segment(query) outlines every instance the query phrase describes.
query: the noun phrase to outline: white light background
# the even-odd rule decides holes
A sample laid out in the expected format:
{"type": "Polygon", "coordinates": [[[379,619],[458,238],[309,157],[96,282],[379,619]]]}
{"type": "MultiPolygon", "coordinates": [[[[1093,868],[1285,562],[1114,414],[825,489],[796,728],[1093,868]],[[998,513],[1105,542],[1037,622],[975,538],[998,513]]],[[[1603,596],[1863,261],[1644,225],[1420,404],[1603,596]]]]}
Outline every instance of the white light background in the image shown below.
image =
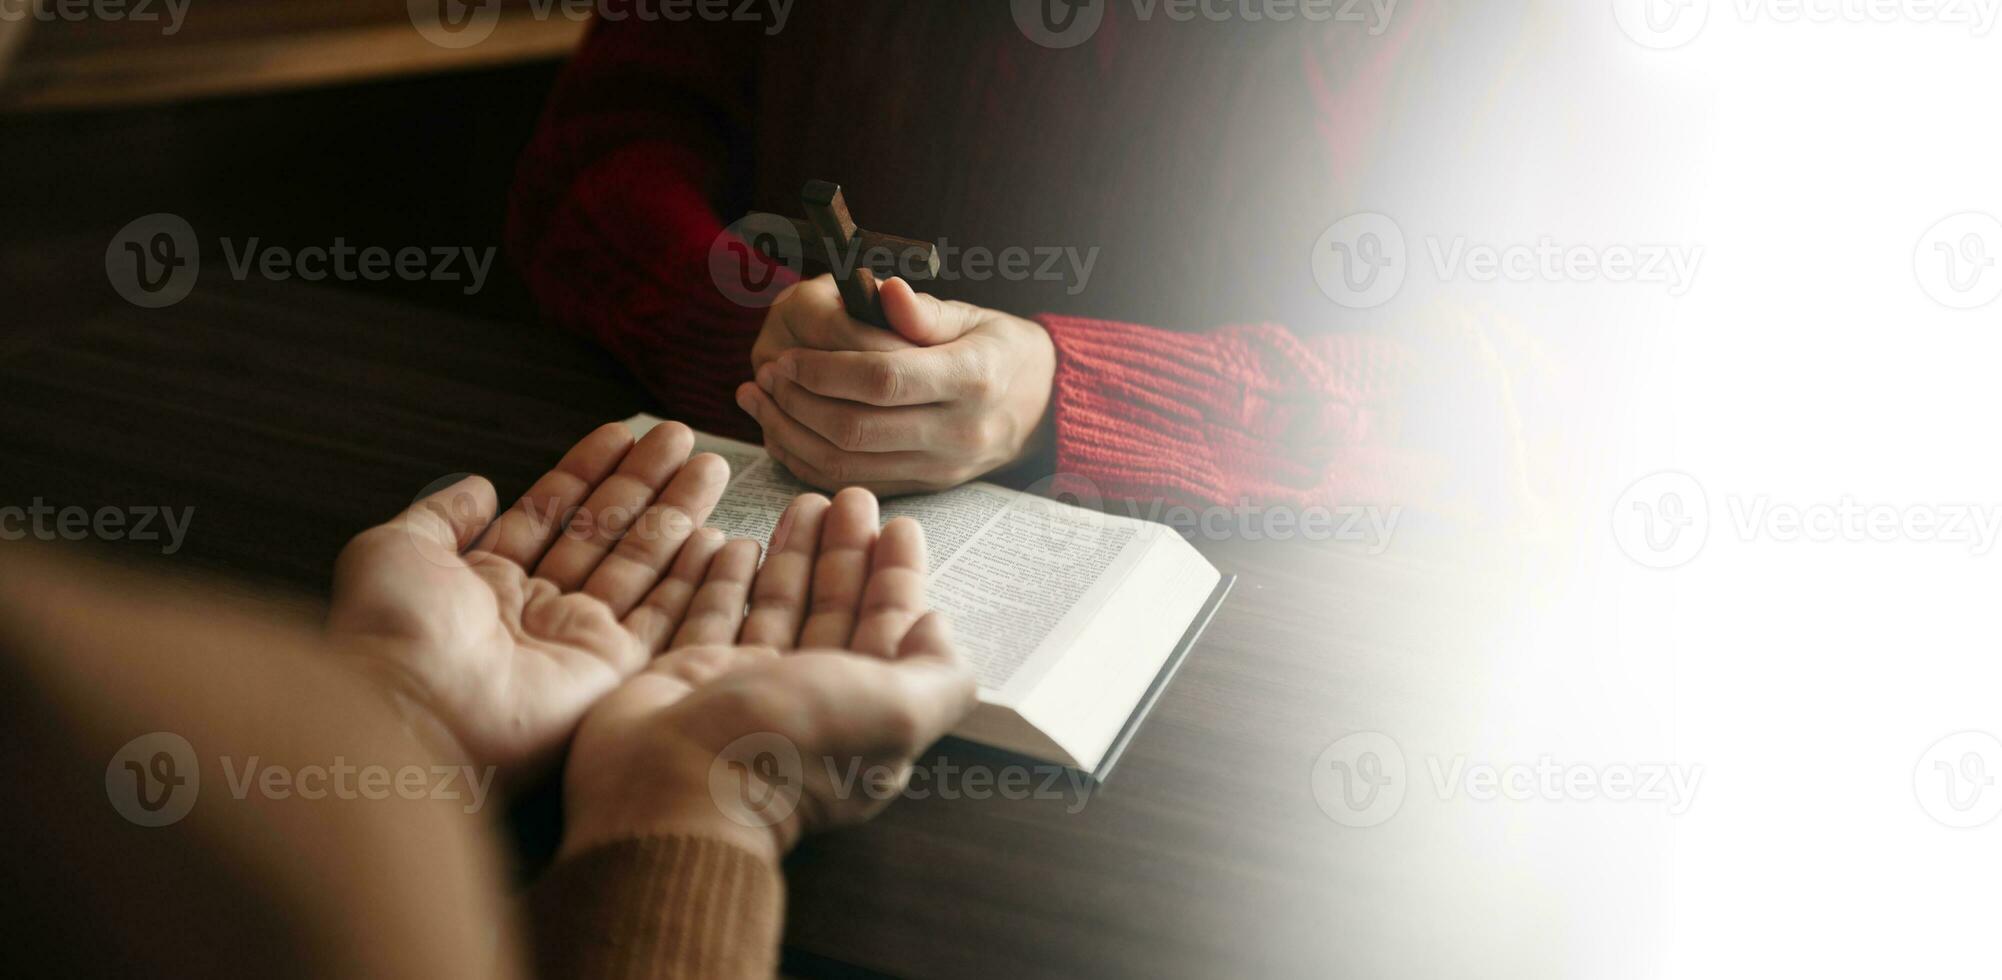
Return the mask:
{"type": "MultiPolygon", "coordinates": [[[[1518,324],[1556,367],[1562,461],[1546,490],[1557,543],[1539,562],[1556,569],[1521,635],[1494,639],[1509,658],[1471,731],[1405,739],[1416,784],[1427,752],[1466,753],[1477,759],[1670,760],[1703,768],[1695,804],[1679,817],[1636,805],[1506,806],[1440,823],[1470,899],[1440,916],[1495,914],[1518,942],[1493,960],[1492,974],[1604,976],[1991,976],[2002,974],[2002,821],[1957,830],[1931,818],[1914,791],[1914,770],[1935,740],[1966,729],[2002,734],[2002,548],[1920,540],[1787,542],[1738,530],[1732,504],[1976,507],[2002,517],[2002,301],[1964,312],[1934,301],[1914,273],[1922,236],[1939,220],[1964,211],[2002,215],[2002,25],[1989,33],[1905,14],[1928,6],[1849,2],[1832,22],[1785,21],[1785,4],[1710,0],[1703,32],[1679,48],[1652,50],[1623,33],[1608,0],[1489,7],[1439,5],[1385,151],[1388,171],[1358,208],[1392,215],[1410,241],[1412,282],[1395,303],[1354,319],[1389,333],[1442,297],[1518,324]],[[1499,244],[1550,237],[1594,246],[1670,242],[1703,247],[1701,270],[1686,296],[1638,284],[1435,282],[1422,239],[1431,233],[1499,244]],[[1612,534],[1616,502],[1631,481],[1663,469],[1695,476],[1710,501],[1709,542],[1693,562],[1659,571],[1629,561],[1612,534]]],[[[1413,786],[1413,813],[1442,812],[1429,790],[1413,786]]],[[[1462,925],[1476,948],[1500,933],[1462,925]]]]}

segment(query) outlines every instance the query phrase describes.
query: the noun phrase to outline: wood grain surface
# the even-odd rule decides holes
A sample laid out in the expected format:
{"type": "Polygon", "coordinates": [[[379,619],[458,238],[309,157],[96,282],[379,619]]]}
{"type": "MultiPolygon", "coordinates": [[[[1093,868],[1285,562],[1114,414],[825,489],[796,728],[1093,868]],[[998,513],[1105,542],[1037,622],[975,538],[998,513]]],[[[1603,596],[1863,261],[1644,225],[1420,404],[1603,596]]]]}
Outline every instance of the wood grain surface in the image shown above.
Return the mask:
{"type": "MultiPolygon", "coordinates": [[[[1507,597],[1470,591],[1462,577],[1429,564],[1317,546],[1244,541],[1199,543],[1239,584],[1107,784],[1082,797],[1041,770],[1015,777],[968,747],[948,747],[923,765],[988,766],[992,782],[928,779],[926,798],[902,800],[872,825],[809,842],[790,860],[789,972],[943,976],[1159,976],[1480,974],[1498,943],[1522,966],[1562,966],[1516,939],[1550,927],[1544,905],[1515,901],[1536,891],[1535,861],[1496,863],[1488,846],[1498,813],[1413,804],[1382,827],[1345,828],[1317,805],[1311,773],[1329,742],[1354,731],[1383,731],[1419,744],[1449,744],[1471,730],[1498,671],[1485,638],[1508,619],[1507,597]],[[995,798],[1007,778],[1026,799],[995,798]]],[[[105,282],[102,238],[12,247],[0,272],[0,504],[194,507],[186,548],[170,557],[136,541],[98,546],[168,570],[219,571],[312,610],[340,545],[448,473],[484,472],[509,499],[592,425],[650,407],[644,393],[602,352],[548,327],[459,316],[343,290],[206,276],[184,302],[156,311],[124,304],[105,282]]]]}

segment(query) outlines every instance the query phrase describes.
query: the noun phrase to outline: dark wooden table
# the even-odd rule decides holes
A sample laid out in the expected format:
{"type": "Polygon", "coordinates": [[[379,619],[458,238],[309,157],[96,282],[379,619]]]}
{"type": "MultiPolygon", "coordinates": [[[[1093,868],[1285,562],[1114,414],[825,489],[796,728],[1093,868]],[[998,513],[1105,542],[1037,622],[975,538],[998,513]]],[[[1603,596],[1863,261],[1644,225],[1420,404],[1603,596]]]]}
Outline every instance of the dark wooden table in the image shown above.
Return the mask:
{"type": "MultiPolygon", "coordinates": [[[[1514,812],[1424,799],[1420,751],[1470,744],[1491,689],[1519,673],[1496,653],[1514,601],[1441,564],[1296,544],[1202,542],[1205,552],[1242,580],[1106,785],[1085,797],[902,800],[874,824],[807,843],[791,861],[788,941],[805,973],[849,968],[912,976],[1556,975],[1575,971],[1577,951],[1562,937],[1589,922],[1645,920],[1648,899],[1625,888],[1557,887],[1541,870],[1548,835],[1516,836],[1514,812]],[[1364,730],[1392,733],[1411,757],[1411,794],[1395,819],[1365,830],[1338,825],[1317,805],[1309,774],[1331,740],[1364,730]]],[[[0,504],[193,506],[187,546],[161,565],[225,572],[312,609],[343,541],[404,507],[418,490],[445,473],[481,471],[511,496],[592,425],[648,407],[646,396],[607,357],[574,338],[531,324],[474,320],[341,290],[207,278],[182,304],[150,312],[123,303],[104,282],[100,243],[11,253],[0,273],[0,504]]],[[[966,749],[947,749],[953,765],[982,763],[966,749]]],[[[140,558],[153,548],[129,542],[111,549],[140,558]]],[[[1631,854],[1624,839],[1601,845],[1605,854],[1631,854]]]]}

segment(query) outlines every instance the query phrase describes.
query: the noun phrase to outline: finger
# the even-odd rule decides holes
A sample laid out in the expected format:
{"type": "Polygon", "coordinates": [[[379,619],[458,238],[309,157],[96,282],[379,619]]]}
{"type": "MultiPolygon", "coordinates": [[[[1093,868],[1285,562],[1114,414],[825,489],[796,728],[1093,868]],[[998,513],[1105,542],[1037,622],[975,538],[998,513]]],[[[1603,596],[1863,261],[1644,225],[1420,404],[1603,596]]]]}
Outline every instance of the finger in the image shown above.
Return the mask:
{"type": "Polygon", "coordinates": [[[933,346],[955,340],[979,323],[974,308],[962,303],[948,303],[928,294],[918,293],[903,277],[893,277],[880,284],[879,300],[887,324],[906,340],[921,346],[933,346]]]}
{"type": "Polygon", "coordinates": [[[952,665],[961,664],[948,618],[941,612],[934,610],[923,614],[899,642],[895,656],[900,662],[928,661],[952,665]]]}
{"type": "Polygon", "coordinates": [[[617,467],[634,442],[631,432],[623,423],[607,423],[578,442],[552,470],[539,479],[521,499],[486,530],[475,547],[527,569],[539,562],[561,531],[571,512],[617,467]]]}
{"type": "Polygon", "coordinates": [[[799,646],[841,648],[848,646],[868,569],[869,553],[878,535],[878,506],[875,496],[860,489],[847,489],[836,495],[821,530],[820,552],[814,563],[807,617],[800,633],[799,646]]]}
{"type": "Polygon", "coordinates": [[[657,654],[666,647],[685,615],[693,597],[704,580],[714,557],[725,545],[726,537],[719,529],[703,528],[694,533],[679,551],[667,576],[661,579],[641,603],[624,617],[624,624],[649,652],[657,654]]]}
{"type": "Polygon", "coordinates": [[[814,560],[817,554],[822,522],[832,503],[819,494],[800,495],[787,509],[775,529],[765,561],[754,582],[749,610],[738,640],[746,644],[765,644],[784,649],[794,647],[803,618],[814,560]]]}
{"type": "Polygon", "coordinates": [[[918,709],[919,747],[935,741],[956,726],[977,704],[978,685],[973,674],[956,652],[949,625],[943,614],[933,611],[921,618],[904,638],[893,667],[904,694],[918,709]]]}
{"type": "Polygon", "coordinates": [[[800,283],[782,303],[775,306],[784,328],[804,346],[821,350],[872,351],[884,352],[910,349],[912,345],[898,335],[850,317],[832,274],[824,274],[800,283]]]}
{"type": "Polygon", "coordinates": [[[691,535],[707,521],[729,481],[729,467],[722,457],[707,453],[695,456],[682,466],[665,488],[585,582],[584,591],[603,600],[618,616],[624,616],[647,594],[691,535]]]}
{"type": "Polygon", "coordinates": [[[757,383],[783,413],[839,450],[860,453],[927,450],[937,445],[949,416],[948,408],[938,405],[882,407],[823,396],[777,376],[775,369],[769,366],[758,370],[757,383]]]}
{"type": "Polygon", "coordinates": [[[855,480],[834,480],[776,443],[767,441],[764,448],[770,456],[801,482],[831,492],[851,487],[866,490],[880,498],[934,491],[955,485],[946,481],[895,480],[885,481],[855,480]]]}
{"type": "Polygon", "coordinates": [[[972,347],[957,342],[941,346],[893,352],[824,351],[796,349],[783,353],[771,363],[779,376],[826,396],[886,407],[918,405],[949,401],[980,389],[985,380],[980,359],[972,347]]]}
{"type": "Polygon", "coordinates": [[[824,489],[837,490],[850,485],[905,484],[934,487],[952,485],[950,466],[927,453],[917,452],[852,453],[838,448],[779,408],[772,398],[749,382],[738,389],[738,401],[763,429],[767,446],[779,446],[785,451],[787,467],[803,480],[824,489]],[[792,460],[804,464],[794,468],[792,460]]]}
{"type": "Polygon", "coordinates": [[[703,644],[729,644],[735,640],[745,615],[745,606],[751,583],[757,569],[761,549],[757,542],[747,539],[735,539],[728,542],[711,562],[707,575],[691,601],[684,617],[670,644],[671,648],[703,644]]]}
{"type": "Polygon", "coordinates": [[[687,459],[693,445],[693,431],[679,422],[663,422],[650,429],[627,453],[614,472],[593,490],[581,509],[535,569],[535,576],[549,580],[564,592],[576,591],[624,536],[687,459]]]}
{"type": "Polygon", "coordinates": [[[752,348],[751,363],[754,370],[775,358],[785,350],[801,347],[826,350],[868,350],[883,351],[911,349],[912,345],[894,333],[850,318],[831,275],[823,275],[791,285],[780,293],[767,315],[752,348]]]}
{"type": "Polygon", "coordinates": [[[941,613],[933,612],[920,619],[903,641],[898,659],[883,663],[883,679],[870,692],[881,698],[876,707],[897,723],[886,726],[890,753],[906,757],[928,746],[952,730],[977,704],[978,686],[972,673],[953,651],[951,633],[941,613]]]}
{"type": "Polygon", "coordinates": [[[661,675],[679,680],[691,688],[701,687],[730,672],[776,659],[781,655],[779,649],[763,645],[699,645],[675,648],[654,659],[645,670],[646,675],[661,675]]]}
{"type": "Polygon", "coordinates": [[[924,534],[917,522],[909,518],[897,518],[884,526],[871,552],[870,569],[849,648],[857,652],[884,657],[895,657],[906,634],[926,611],[925,587],[927,568],[927,550],[924,534]]]}
{"type": "Polygon", "coordinates": [[[494,486],[483,477],[472,475],[462,479],[417,501],[393,522],[401,524],[427,552],[433,547],[442,553],[457,554],[464,551],[493,520],[498,498],[494,486]]]}

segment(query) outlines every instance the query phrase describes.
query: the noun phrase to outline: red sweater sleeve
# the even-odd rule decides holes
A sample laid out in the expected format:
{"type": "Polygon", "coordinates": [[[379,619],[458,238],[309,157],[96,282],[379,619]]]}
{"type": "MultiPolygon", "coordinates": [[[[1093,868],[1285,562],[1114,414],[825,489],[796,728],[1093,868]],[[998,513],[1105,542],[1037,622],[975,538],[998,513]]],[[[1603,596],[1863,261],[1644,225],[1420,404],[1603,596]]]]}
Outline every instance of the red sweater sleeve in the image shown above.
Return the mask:
{"type": "MultiPolygon", "coordinates": [[[[754,424],[734,406],[734,389],[749,374],[749,353],[764,311],[734,303],[710,278],[709,253],[723,229],[716,205],[731,202],[728,179],[745,171],[746,147],[752,146],[762,28],[728,23],[649,24],[630,20],[598,26],[565,73],[519,169],[509,222],[510,249],[537,301],[552,319],[600,343],[626,363],[674,416],[705,430],[761,441],[754,424]]],[[[1060,357],[1053,397],[1058,470],[1090,479],[1105,498],[1156,498],[1187,503],[1337,504],[1411,498],[1424,460],[1401,443],[1398,418],[1411,357],[1395,344],[1355,335],[1302,336],[1272,324],[1247,324],[1191,333],[1086,318],[1045,316],[1060,357]]],[[[1345,120],[1363,110],[1315,74],[1322,115],[1345,120]]],[[[1363,109],[1380,100],[1380,70],[1357,82],[1363,109]]],[[[1346,125],[1326,134],[1332,146],[1345,146],[1346,125]]]]}
{"type": "Polygon", "coordinates": [[[713,203],[725,193],[727,162],[748,131],[759,25],[647,22],[599,23],[566,70],[518,167],[508,222],[509,249],[538,304],[551,319],[598,342],[627,364],[661,401],[666,412],[701,429],[755,440],[755,428],[733,403],[734,387],[749,376],[749,354],[764,312],[732,302],[709,279],[708,253],[724,228],[713,203]]]}
{"type": "Polygon", "coordinates": [[[1039,317],[1054,340],[1059,361],[1054,392],[1057,469],[1068,477],[1084,477],[1105,498],[1156,498],[1192,504],[1250,502],[1299,506],[1381,501],[1412,492],[1423,460],[1401,451],[1395,405],[1410,368],[1408,353],[1399,346],[1360,334],[1302,338],[1274,324],[1230,326],[1203,333],[1183,333],[1139,325],[1071,317],[1039,317]]]}

